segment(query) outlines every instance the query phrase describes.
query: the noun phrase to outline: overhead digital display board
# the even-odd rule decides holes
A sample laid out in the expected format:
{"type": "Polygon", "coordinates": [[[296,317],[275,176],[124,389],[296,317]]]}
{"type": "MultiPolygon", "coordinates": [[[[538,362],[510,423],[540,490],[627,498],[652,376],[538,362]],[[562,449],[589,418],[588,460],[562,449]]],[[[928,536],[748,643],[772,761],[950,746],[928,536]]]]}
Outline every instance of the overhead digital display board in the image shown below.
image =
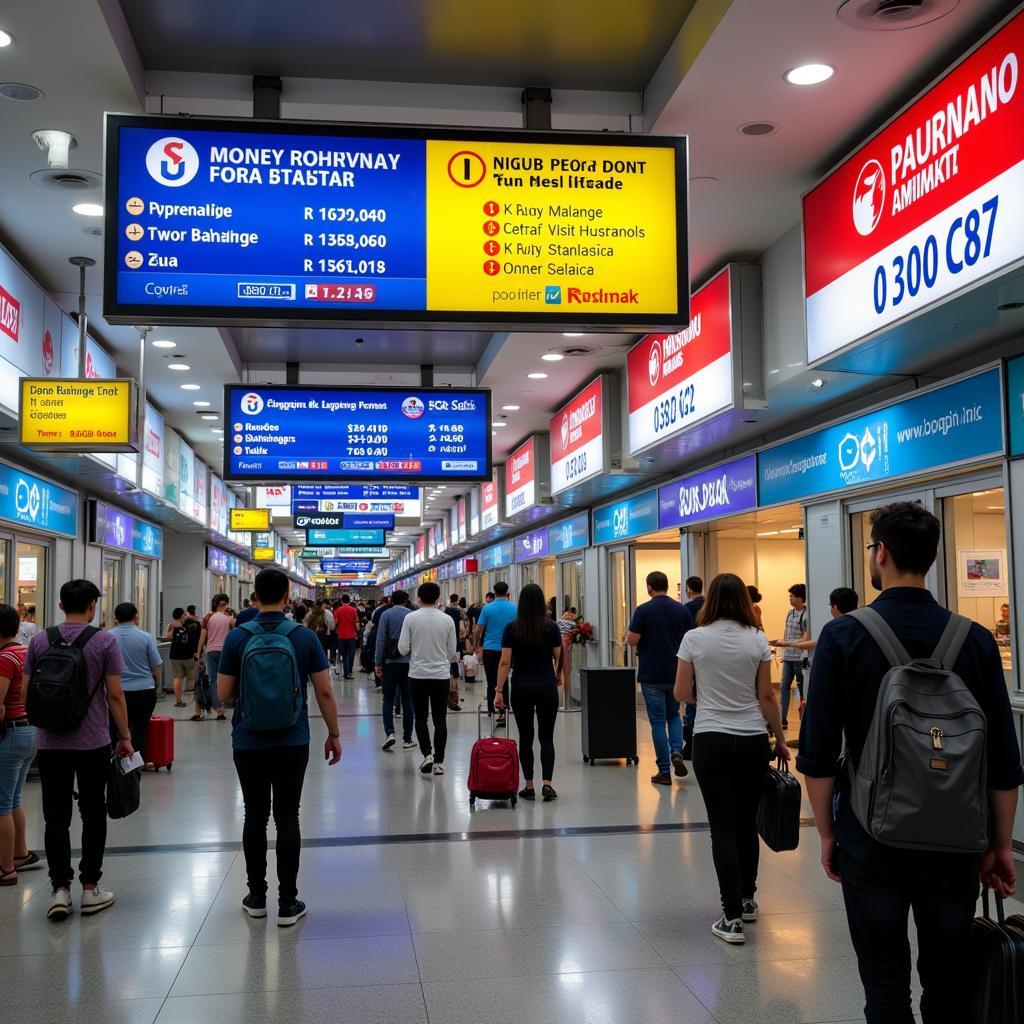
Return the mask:
{"type": "Polygon", "coordinates": [[[389,531],[395,529],[395,517],[391,515],[379,515],[343,513],[341,526],[347,529],[383,529],[389,531]]]}
{"type": "Polygon", "coordinates": [[[20,380],[19,438],[21,444],[38,450],[100,452],[137,452],[139,448],[136,413],[136,391],[134,381],[127,379],[40,379],[24,377],[20,380]]]}
{"type": "Polygon", "coordinates": [[[369,574],[373,572],[373,561],[368,559],[343,559],[332,558],[320,560],[320,572],[329,575],[338,574],[369,574]]]}
{"type": "Polygon", "coordinates": [[[306,547],[383,547],[385,543],[385,531],[381,530],[329,529],[306,529],[306,547]]]}
{"type": "Polygon", "coordinates": [[[224,405],[226,425],[224,471],[225,480],[357,480],[390,476],[405,480],[486,480],[491,476],[490,390],[475,389],[366,387],[360,388],[226,385],[224,405]]]}
{"type": "Polygon", "coordinates": [[[687,139],[621,134],[545,133],[116,115],[106,116],[106,195],[104,313],[109,322],[282,324],[315,321],[399,326],[409,321],[498,327],[605,326],[613,330],[672,329],[689,320],[686,223],[687,139]]]}

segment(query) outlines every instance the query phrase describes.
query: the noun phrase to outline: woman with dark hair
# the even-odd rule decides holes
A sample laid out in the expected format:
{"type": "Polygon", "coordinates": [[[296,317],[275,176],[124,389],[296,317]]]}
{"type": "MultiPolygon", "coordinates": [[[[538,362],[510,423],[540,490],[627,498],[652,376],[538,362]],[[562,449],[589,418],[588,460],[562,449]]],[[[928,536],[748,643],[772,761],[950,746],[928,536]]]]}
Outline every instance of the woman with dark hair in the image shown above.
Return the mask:
{"type": "Polygon", "coordinates": [[[747,589],[752,605],[756,628],[763,632],[763,628],[762,610],[759,603],[763,600],[763,596],[756,587],[748,584],[747,589]]]}
{"type": "Polygon", "coordinates": [[[504,628],[495,701],[495,709],[504,709],[503,688],[512,671],[510,699],[520,737],[520,760],[526,785],[519,795],[526,800],[534,800],[534,716],[540,743],[544,802],[556,799],[557,795],[551,784],[555,758],[553,736],[558,710],[558,696],[555,667],[561,652],[561,637],[557,626],[548,618],[545,596],[539,585],[530,583],[523,587],[519,599],[516,618],[504,628]]]}
{"type": "Polygon", "coordinates": [[[693,744],[693,768],[707,808],[714,859],[724,915],[712,925],[712,934],[730,944],[744,943],[744,923],[757,920],[758,906],[754,899],[759,856],[756,815],[770,753],[766,722],[776,736],[775,755],[788,763],[790,758],[771,681],[771,655],[766,638],[757,628],[750,593],[740,578],[727,572],[712,580],[697,628],[686,633],[679,649],[675,697],[697,705],[693,744]],[[694,691],[694,678],[699,679],[699,698],[694,691]]]}

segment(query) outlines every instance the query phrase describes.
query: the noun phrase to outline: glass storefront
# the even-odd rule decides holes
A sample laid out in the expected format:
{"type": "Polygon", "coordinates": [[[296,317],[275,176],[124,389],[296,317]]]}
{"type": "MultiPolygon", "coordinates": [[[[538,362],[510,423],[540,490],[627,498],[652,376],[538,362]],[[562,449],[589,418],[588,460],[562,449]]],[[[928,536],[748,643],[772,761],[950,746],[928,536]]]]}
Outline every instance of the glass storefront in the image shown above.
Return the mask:
{"type": "Polygon", "coordinates": [[[113,613],[115,608],[121,601],[124,559],[119,556],[110,556],[104,555],[102,562],[101,589],[102,595],[99,603],[98,614],[101,626],[113,627],[114,623],[113,613]]]}
{"type": "Polygon", "coordinates": [[[149,560],[135,559],[133,569],[133,602],[138,610],[140,627],[145,630],[158,633],[159,631],[150,620],[151,604],[151,586],[152,564],[149,560]]]}

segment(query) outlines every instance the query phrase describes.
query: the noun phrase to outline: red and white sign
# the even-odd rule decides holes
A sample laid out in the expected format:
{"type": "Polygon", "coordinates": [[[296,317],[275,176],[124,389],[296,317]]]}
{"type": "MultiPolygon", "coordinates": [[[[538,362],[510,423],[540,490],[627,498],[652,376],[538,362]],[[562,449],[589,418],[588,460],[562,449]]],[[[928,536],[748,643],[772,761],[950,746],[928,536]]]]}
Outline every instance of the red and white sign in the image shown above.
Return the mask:
{"type": "Polygon", "coordinates": [[[418,536],[416,541],[415,550],[417,562],[424,560],[426,558],[427,542],[427,534],[425,533],[418,536]]]}
{"type": "Polygon", "coordinates": [[[14,341],[18,343],[21,318],[21,304],[13,295],[0,285],[0,331],[14,341]]]}
{"type": "Polygon", "coordinates": [[[966,287],[1024,256],[1024,83],[1020,77],[1024,53],[1024,15],[1019,15],[964,60],[803,198],[808,361],[814,362],[966,287]]]}
{"type": "Polygon", "coordinates": [[[497,478],[497,469],[495,469],[492,480],[481,484],[479,489],[480,497],[480,530],[484,531],[496,525],[499,520],[499,490],[497,478]]]}
{"type": "Polygon", "coordinates": [[[456,530],[457,543],[465,543],[467,539],[467,498],[463,497],[458,500],[456,504],[456,510],[457,532],[456,530]]]}
{"type": "Polygon", "coordinates": [[[711,415],[732,406],[734,399],[729,268],[725,268],[694,294],[691,300],[691,321],[685,330],[671,334],[648,335],[629,351],[627,360],[629,419],[629,451],[633,454],[683,431],[711,415]]]}
{"type": "Polygon", "coordinates": [[[511,454],[505,464],[506,497],[505,501],[506,515],[510,516],[523,511],[536,504],[536,445],[535,440],[532,436],[511,454]]]}
{"type": "Polygon", "coordinates": [[[599,377],[558,411],[550,422],[551,470],[551,495],[556,494],[604,471],[604,452],[602,388],[603,378],[599,377]]]}

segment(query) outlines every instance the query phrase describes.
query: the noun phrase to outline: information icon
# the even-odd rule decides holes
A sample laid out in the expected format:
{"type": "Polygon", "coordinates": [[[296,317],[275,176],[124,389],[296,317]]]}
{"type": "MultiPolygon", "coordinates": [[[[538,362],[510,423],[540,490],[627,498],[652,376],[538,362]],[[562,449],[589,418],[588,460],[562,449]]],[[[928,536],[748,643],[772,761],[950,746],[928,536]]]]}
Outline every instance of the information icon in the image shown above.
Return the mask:
{"type": "Polygon", "coordinates": [[[449,178],[458,186],[464,188],[472,188],[481,184],[486,176],[486,163],[479,154],[468,150],[456,152],[450,159],[447,166],[449,178]]]}

